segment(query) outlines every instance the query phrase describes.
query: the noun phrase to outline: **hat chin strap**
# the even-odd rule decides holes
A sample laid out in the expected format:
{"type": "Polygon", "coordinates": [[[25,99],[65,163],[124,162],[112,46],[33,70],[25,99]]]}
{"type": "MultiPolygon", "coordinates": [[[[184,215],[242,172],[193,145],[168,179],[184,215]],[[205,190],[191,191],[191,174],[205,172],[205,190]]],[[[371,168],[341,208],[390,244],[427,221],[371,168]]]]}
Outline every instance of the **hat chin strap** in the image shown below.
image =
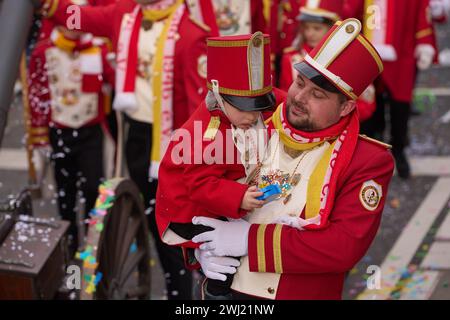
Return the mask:
{"type": "Polygon", "coordinates": [[[212,86],[212,91],[216,100],[219,105],[220,108],[224,113],[227,117],[229,117],[224,105],[223,99],[220,95],[219,90],[219,81],[217,80],[211,80],[212,86]]]}

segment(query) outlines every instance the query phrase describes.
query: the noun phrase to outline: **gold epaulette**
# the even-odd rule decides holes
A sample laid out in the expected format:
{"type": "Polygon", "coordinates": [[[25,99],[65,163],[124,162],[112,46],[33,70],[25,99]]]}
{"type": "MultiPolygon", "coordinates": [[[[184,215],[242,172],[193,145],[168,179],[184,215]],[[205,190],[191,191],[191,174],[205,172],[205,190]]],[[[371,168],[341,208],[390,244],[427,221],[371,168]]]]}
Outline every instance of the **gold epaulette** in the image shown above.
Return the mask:
{"type": "Polygon", "coordinates": [[[30,133],[32,136],[47,135],[49,133],[49,129],[48,126],[40,126],[38,127],[31,127],[30,129],[30,133]]]}
{"type": "Polygon", "coordinates": [[[283,52],[284,53],[286,54],[289,53],[297,51],[298,50],[294,47],[288,47],[284,49],[283,52]]]}
{"type": "Polygon", "coordinates": [[[216,116],[212,116],[210,119],[208,126],[205,132],[204,131],[203,139],[211,141],[214,140],[219,130],[220,124],[221,124],[220,117],[216,116]]]}
{"type": "Polygon", "coordinates": [[[364,140],[372,143],[387,149],[392,149],[392,145],[387,144],[378,140],[374,139],[362,134],[360,134],[359,137],[364,140]]]}
{"type": "Polygon", "coordinates": [[[192,15],[189,16],[189,17],[192,22],[203,30],[207,32],[211,32],[211,28],[207,25],[197,19],[192,15]]]}

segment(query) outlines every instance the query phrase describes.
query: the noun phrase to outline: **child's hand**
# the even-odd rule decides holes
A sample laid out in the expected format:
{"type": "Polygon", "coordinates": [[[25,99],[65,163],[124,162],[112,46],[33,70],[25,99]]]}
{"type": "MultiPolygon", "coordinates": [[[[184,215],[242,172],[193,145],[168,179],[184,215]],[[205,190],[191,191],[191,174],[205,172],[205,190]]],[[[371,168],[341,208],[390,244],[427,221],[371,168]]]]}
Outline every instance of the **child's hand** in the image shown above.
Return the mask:
{"type": "Polygon", "coordinates": [[[255,199],[258,197],[262,196],[263,194],[256,186],[252,186],[248,188],[248,189],[245,193],[241,204],[241,208],[245,210],[250,211],[257,208],[261,208],[265,203],[265,201],[255,199]]]}

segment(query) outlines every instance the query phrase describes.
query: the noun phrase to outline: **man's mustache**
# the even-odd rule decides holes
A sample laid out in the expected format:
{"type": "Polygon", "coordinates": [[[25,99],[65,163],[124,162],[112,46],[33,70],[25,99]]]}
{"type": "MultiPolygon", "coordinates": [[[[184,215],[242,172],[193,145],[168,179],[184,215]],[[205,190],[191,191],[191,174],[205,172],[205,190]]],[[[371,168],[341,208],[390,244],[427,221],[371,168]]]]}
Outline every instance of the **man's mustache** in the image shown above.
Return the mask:
{"type": "Polygon", "coordinates": [[[301,112],[306,114],[310,114],[309,113],[307,109],[304,105],[305,104],[300,103],[296,103],[291,101],[288,106],[289,108],[290,109],[294,107],[301,112]]]}

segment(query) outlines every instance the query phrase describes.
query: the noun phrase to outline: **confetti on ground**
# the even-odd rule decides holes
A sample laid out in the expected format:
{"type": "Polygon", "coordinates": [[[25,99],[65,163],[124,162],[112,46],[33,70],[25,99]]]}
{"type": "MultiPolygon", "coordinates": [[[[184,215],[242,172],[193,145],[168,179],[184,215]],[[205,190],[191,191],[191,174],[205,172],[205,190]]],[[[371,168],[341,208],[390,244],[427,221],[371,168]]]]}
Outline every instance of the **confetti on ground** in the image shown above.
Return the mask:
{"type": "Polygon", "coordinates": [[[440,273],[436,271],[418,271],[411,275],[409,279],[405,281],[400,291],[400,300],[424,300],[429,299],[436,286],[438,283],[440,277],[440,273]]]}
{"type": "Polygon", "coordinates": [[[104,224],[102,223],[97,223],[95,227],[98,232],[102,232],[104,228],[104,224]]]}
{"type": "MultiPolygon", "coordinates": [[[[104,219],[108,212],[107,210],[113,206],[115,198],[114,193],[113,186],[109,180],[99,186],[99,195],[96,201],[95,207],[90,212],[90,218],[88,224],[91,227],[90,230],[95,230],[94,232],[102,233],[104,229],[104,219]]],[[[103,274],[100,272],[96,272],[98,267],[98,263],[96,259],[97,253],[97,247],[92,244],[87,246],[86,250],[77,256],[83,261],[83,266],[85,275],[83,279],[83,287],[85,288],[84,292],[91,296],[96,291],[96,287],[103,278],[103,274]]]]}
{"type": "Polygon", "coordinates": [[[414,100],[414,105],[418,111],[423,112],[427,111],[427,109],[432,109],[433,107],[436,103],[436,95],[430,90],[422,89],[424,90],[417,90],[415,91],[414,100]]]}
{"type": "Polygon", "coordinates": [[[430,268],[442,270],[450,270],[450,242],[438,241],[433,243],[426,256],[426,257],[422,263],[421,267],[430,269],[430,268]]]}
{"type": "Polygon", "coordinates": [[[401,204],[399,199],[398,198],[394,198],[389,202],[390,206],[394,209],[396,209],[400,208],[401,204]]]}
{"type": "Polygon", "coordinates": [[[350,271],[350,275],[353,275],[358,274],[358,270],[359,271],[356,267],[354,268],[350,271]]]}

